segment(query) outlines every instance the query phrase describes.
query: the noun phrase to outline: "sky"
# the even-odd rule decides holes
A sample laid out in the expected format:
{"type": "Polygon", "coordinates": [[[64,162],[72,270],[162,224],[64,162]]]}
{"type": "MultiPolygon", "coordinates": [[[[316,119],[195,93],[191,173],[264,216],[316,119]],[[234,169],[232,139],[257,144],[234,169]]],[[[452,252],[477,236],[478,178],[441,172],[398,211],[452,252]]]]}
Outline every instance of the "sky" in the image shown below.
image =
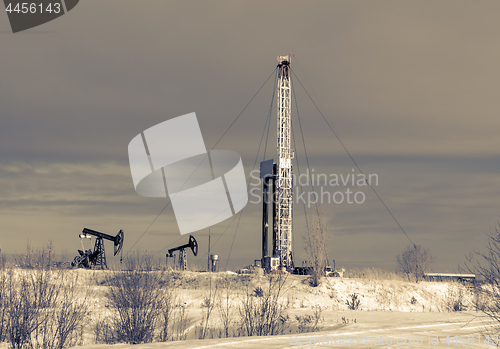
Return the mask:
{"type": "MultiPolygon", "coordinates": [[[[298,167],[303,174],[307,167],[297,114],[300,118],[311,172],[347,176],[359,172],[300,85],[299,79],[363,172],[377,175],[378,185],[372,185],[406,233],[406,237],[370,187],[350,188],[364,193],[364,203],[323,203],[322,208],[329,220],[328,256],[339,267],[354,268],[373,267],[396,270],[396,257],[411,242],[425,247],[436,257],[433,272],[456,271],[474,249],[485,250],[487,234],[500,215],[500,117],[500,67],[498,1],[314,1],[194,1],[82,0],[70,13],[41,26],[13,35],[6,14],[0,15],[0,249],[5,254],[24,253],[27,243],[40,248],[49,241],[70,260],[81,246],[78,235],[84,227],[114,235],[122,228],[125,232],[124,255],[138,251],[152,253],[163,262],[167,249],[187,242],[187,236],[181,236],[168,199],[141,197],[135,192],[128,161],[127,144],[142,131],[171,118],[195,112],[207,147],[240,153],[248,181],[261,160],[276,158],[276,105],[274,101],[269,136],[261,143],[273,95],[272,76],[218,144],[220,138],[275,69],[277,55],[292,54],[293,84],[296,95],[292,112],[298,167]]],[[[221,267],[238,268],[260,258],[261,204],[249,202],[239,220],[231,218],[211,227],[212,252],[220,255],[221,267]]],[[[293,250],[296,266],[305,259],[302,240],[305,229],[304,207],[300,201],[294,208],[293,250]]],[[[201,253],[195,258],[188,252],[189,263],[205,268],[209,229],[195,232],[201,253]]],[[[108,261],[117,262],[118,258],[111,258],[112,244],[107,241],[108,261]]],[[[331,193],[347,188],[328,186],[323,188],[331,193]]],[[[307,217],[314,215],[315,205],[306,206],[307,217]]]]}

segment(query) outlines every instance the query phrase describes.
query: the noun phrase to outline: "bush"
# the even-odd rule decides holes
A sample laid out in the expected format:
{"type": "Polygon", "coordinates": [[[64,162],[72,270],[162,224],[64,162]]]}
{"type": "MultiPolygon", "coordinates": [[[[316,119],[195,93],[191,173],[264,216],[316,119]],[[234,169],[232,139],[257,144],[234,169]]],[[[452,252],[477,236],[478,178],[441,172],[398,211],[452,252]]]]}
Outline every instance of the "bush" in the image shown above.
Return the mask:
{"type": "Polygon", "coordinates": [[[185,340],[187,337],[187,332],[188,324],[190,320],[187,316],[186,306],[179,301],[176,305],[176,312],[174,313],[173,324],[174,332],[175,336],[172,340],[185,340]]]}
{"type": "Polygon", "coordinates": [[[222,327],[219,337],[229,338],[229,328],[232,322],[233,311],[230,303],[231,297],[233,291],[232,289],[233,285],[230,279],[226,278],[220,282],[219,288],[222,290],[221,300],[217,303],[217,307],[219,312],[219,316],[222,327]]]}
{"type": "Polygon", "coordinates": [[[354,319],[349,320],[348,318],[344,317],[342,317],[341,320],[343,325],[347,325],[351,322],[353,323],[357,323],[357,321],[358,320],[354,319]]]}
{"type": "Polygon", "coordinates": [[[256,297],[263,297],[264,295],[264,291],[261,286],[254,288],[253,295],[256,297]]]}
{"type": "Polygon", "coordinates": [[[110,306],[114,311],[112,321],[118,340],[133,344],[153,342],[154,338],[155,330],[161,315],[161,308],[165,303],[165,294],[161,287],[163,283],[163,272],[146,272],[138,270],[128,270],[126,271],[115,271],[108,275],[106,281],[109,287],[106,296],[110,306]]]}
{"type": "Polygon", "coordinates": [[[64,272],[57,281],[57,295],[52,307],[48,312],[47,316],[36,332],[38,336],[37,344],[42,348],[56,348],[61,349],[68,346],[74,346],[82,343],[82,339],[83,326],[90,313],[88,302],[88,292],[82,296],[77,293],[78,278],[64,272]]]}
{"type": "Polygon", "coordinates": [[[319,328],[318,324],[321,320],[321,316],[322,310],[320,306],[316,306],[313,310],[313,314],[311,316],[310,314],[302,316],[296,316],[296,319],[298,323],[298,331],[299,333],[310,332],[315,332],[319,330],[319,328]]]}
{"type": "Polygon", "coordinates": [[[466,310],[466,306],[464,304],[464,295],[463,290],[460,285],[456,284],[457,287],[453,287],[456,285],[449,285],[448,294],[446,300],[446,309],[449,311],[454,311],[454,312],[466,310]]]}
{"type": "Polygon", "coordinates": [[[17,276],[14,270],[10,270],[8,278],[7,296],[9,300],[7,315],[7,327],[8,338],[13,348],[23,348],[34,339],[34,346],[37,346],[39,336],[41,336],[46,332],[39,333],[40,326],[46,322],[51,316],[50,309],[55,305],[59,288],[53,279],[57,279],[59,275],[54,275],[50,270],[44,269],[35,269],[27,272],[20,270],[18,271],[17,276]]]}
{"type": "Polygon", "coordinates": [[[9,301],[7,289],[8,285],[8,278],[7,274],[2,265],[0,268],[0,342],[6,341],[6,336],[8,328],[7,329],[8,323],[8,309],[10,301],[9,301]]]}
{"type": "Polygon", "coordinates": [[[94,337],[95,343],[114,344],[118,341],[116,334],[108,320],[109,319],[99,319],[94,326],[94,337]]]}
{"type": "Polygon", "coordinates": [[[413,279],[417,283],[424,278],[424,275],[427,270],[429,270],[435,258],[430,254],[429,249],[423,249],[420,245],[416,245],[410,244],[404,250],[401,255],[397,255],[397,263],[399,271],[403,272],[407,277],[409,282],[413,279]]]}
{"type": "MultiPolygon", "coordinates": [[[[205,339],[209,330],[210,330],[209,325],[210,318],[215,305],[218,301],[218,285],[216,284],[214,290],[212,279],[212,275],[210,278],[209,293],[208,297],[205,297],[202,307],[203,308],[202,315],[201,329],[200,329],[198,337],[200,339],[205,339]]],[[[212,337],[213,339],[213,334],[212,337]]]]}
{"type": "Polygon", "coordinates": [[[351,300],[348,299],[346,300],[346,304],[350,310],[356,310],[358,309],[360,304],[360,300],[358,299],[358,295],[355,293],[354,293],[350,295],[351,299],[351,300]]]}
{"type": "Polygon", "coordinates": [[[163,299],[163,304],[161,305],[160,320],[160,326],[159,341],[164,342],[173,339],[173,323],[174,313],[176,305],[176,299],[174,294],[171,288],[167,288],[165,295],[163,299]]]}
{"type": "Polygon", "coordinates": [[[71,276],[67,271],[50,269],[50,264],[35,264],[32,269],[13,269],[0,271],[0,294],[2,307],[0,311],[0,336],[2,340],[8,340],[12,348],[60,348],[81,343],[82,337],[82,329],[89,312],[86,295],[82,298],[77,295],[77,279],[71,276]]]}
{"type": "Polygon", "coordinates": [[[325,276],[325,271],[324,266],[327,259],[327,252],[326,248],[328,245],[328,218],[325,212],[322,208],[317,208],[316,213],[311,217],[311,221],[307,225],[305,234],[303,236],[304,249],[311,266],[310,272],[309,282],[312,287],[318,287],[321,281],[321,278],[325,276]]]}
{"type": "Polygon", "coordinates": [[[488,243],[484,252],[476,251],[467,258],[466,269],[482,280],[482,285],[477,284],[475,288],[476,304],[476,309],[480,310],[492,320],[498,324],[500,321],[500,221],[496,226],[492,227],[487,235],[488,239],[488,243]]]}
{"type": "Polygon", "coordinates": [[[250,292],[248,286],[245,297],[239,309],[240,315],[240,333],[249,336],[255,335],[262,336],[282,334],[286,326],[289,319],[288,312],[289,302],[284,297],[284,285],[286,281],[286,277],[280,275],[276,276],[270,276],[268,286],[264,292],[262,297],[254,297],[250,292]]]}
{"type": "Polygon", "coordinates": [[[348,270],[344,273],[344,277],[353,278],[357,278],[373,280],[398,280],[405,281],[406,279],[399,274],[392,272],[387,271],[379,268],[364,268],[362,269],[354,269],[348,270]]]}

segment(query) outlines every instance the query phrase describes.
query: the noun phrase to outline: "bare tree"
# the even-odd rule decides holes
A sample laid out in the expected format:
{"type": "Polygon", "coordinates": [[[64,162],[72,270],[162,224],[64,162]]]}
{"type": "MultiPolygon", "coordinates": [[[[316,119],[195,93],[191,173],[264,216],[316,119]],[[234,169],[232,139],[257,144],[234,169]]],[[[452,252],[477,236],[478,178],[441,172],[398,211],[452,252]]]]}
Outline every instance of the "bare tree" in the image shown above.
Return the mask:
{"type": "Polygon", "coordinates": [[[321,277],[323,277],[325,272],[324,268],[327,255],[328,237],[328,218],[322,208],[319,208],[307,225],[306,233],[303,238],[304,247],[308,261],[311,263],[311,285],[315,287],[320,284],[321,277]]]}
{"type": "Polygon", "coordinates": [[[410,244],[403,250],[402,254],[397,256],[397,260],[398,270],[404,273],[407,277],[408,281],[415,280],[417,283],[424,278],[424,274],[429,270],[435,258],[430,254],[429,249],[425,249],[418,245],[414,245],[410,244]]]}
{"type": "Polygon", "coordinates": [[[212,274],[210,277],[209,292],[209,296],[205,297],[202,305],[203,310],[202,315],[201,330],[199,335],[199,339],[206,339],[209,328],[209,321],[216,304],[218,303],[218,290],[219,292],[218,284],[215,284],[215,289],[212,285],[213,281],[212,280],[212,274]]]}
{"type": "Polygon", "coordinates": [[[7,314],[8,316],[8,308],[9,304],[8,293],[8,276],[7,271],[5,267],[5,258],[2,254],[0,257],[0,342],[2,342],[6,339],[8,319],[7,314]]]}
{"type": "Polygon", "coordinates": [[[87,318],[90,314],[90,309],[88,301],[90,295],[88,290],[82,295],[78,294],[77,290],[78,286],[78,276],[74,276],[67,273],[63,273],[60,283],[62,288],[60,292],[56,306],[52,312],[51,321],[46,321],[47,332],[50,336],[51,340],[48,345],[42,346],[45,348],[49,347],[61,349],[65,347],[69,344],[76,345],[74,338],[77,330],[82,328],[87,318]]]}
{"type": "Polygon", "coordinates": [[[23,268],[7,268],[0,257],[0,341],[8,340],[12,348],[29,348],[33,349],[60,348],[76,343],[81,337],[81,331],[77,333],[78,329],[82,329],[84,320],[89,311],[85,296],[82,300],[77,290],[78,286],[77,279],[65,270],[53,268],[54,256],[50,242],[45,248],[35,253],[28,244],[26,255],[21,258],[23,268]]]}
{"type": "Polygon", "coordinates": [[[232,283],[230,279],[227,277],[220,282],[220,288],[223,293],[220,300],[217,304],[218,310],[219,310],[220,320],[222,326],[222,330],[221,337],[224,336],[227,338],[229,337],[229,330],[231,323],[232,319],[233,311],[230,300],[231,300],[231,296],[233,292],[232,287],[233,287],[232,283]]]}
{"type": "Polygon", "coordinates": [[[173,317],[174,329],[174,334],[175,336],[173,340],[186,340],[187,336],[188,325],[192,319],[188,317],[188,313],[186,309],[186,303],[182,299],[178,299],[178,300],[175,306],[176,310],[173,317]]]}
{"type": "Polygon", "coordinates": [[[41,327],[51,315],[50,311],[56,304],[59,294],[61,288],[56,281],[60,278],[61,271],[55,271],[44,268],[38,268],[28,271],[24,270],[10,271],[9,276],[7,292],[9,301],[7,313],[8,321],[8,338],[13,348],[22,348],[29,344],[33,340],[32,347],[37,347],[40,339],[42,341],[46,333],[41,327]]]}
{"type": "Polygon", "coordinates": [[[289,318],[288,312],[289,302],[284,295],[285,291],[284,286],[287,278],[281,274],[276,276],[270,276],[268,286],[263,292],[261,297],[253,295],[248,286],[245,297],[239,309],[240,315],[240,331],[249,336],[255,335],[264,336],[282,334],[287,325],[289,318]]]}
{"type": "MultiPolygon", "coordinates": [[[[106,276],[106,283],[110,286],[106,295],[111,307],[115,312],[113,319],[113,325],[118,340],[122,340],[130,344],[135,344],[151,342],[154,340],[155,330],[161,318],[161,308],[165,303],[165,293],[161,287],[165,285],[163,272],[158,271],[130,270],[120,271],[113,271],[106,276]]],[[[150,269],[149,259],[145,258],[138,262],[137,259],[130,261],[126,261],[126,265],[130,267],[150,269]]]]}
{"type": "Polygon", "coordinates": [[[482,304],[475,306],[480,310],[496,322],[500,322],[500,222],[497,225],[491,228],[489,233],[487,233],[488,239],[488,243],[486,247],[486,252],[475,251],[467,259],[466,267],[468,271],[483,279],[482,285],[476,285],[475,290],[477,297],[483,300],[482,304]]]}
{"type": "MultiPolygon", "coordinates": [[[[176,300],[176,295],[173,290],[173,287],[166,287],[165,293],[163,299],[163,303],[160,308],[161,308],[160,319],[160,327],[159,342],[165,342],[172,339],[173,340],[174,325],[173,321],[174,315],[174,311],[176,308],[177,301],[176,300]]],[[[166,284],[169,285],[169,283],[166,284]]]]}

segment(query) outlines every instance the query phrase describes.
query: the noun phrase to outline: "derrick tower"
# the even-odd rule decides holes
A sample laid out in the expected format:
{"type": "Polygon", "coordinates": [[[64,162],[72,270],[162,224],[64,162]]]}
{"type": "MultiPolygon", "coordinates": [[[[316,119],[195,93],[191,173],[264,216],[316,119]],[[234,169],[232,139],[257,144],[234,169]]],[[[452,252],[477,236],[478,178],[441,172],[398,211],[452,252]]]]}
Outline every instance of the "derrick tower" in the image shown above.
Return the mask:
{"type": "Polygon", "coordinates": [[[291,91],[290,72],[291,55],[285,56],[278,56],[278,79],[277,128],[277,154],[278,156],[276,186],[276,218],[275,237],[276,247],[273,252],[274,257],[280,257],[280,266],[288,269],[293,268],[292,251],[292,216],[293,194],[292,164],[293,152],[291,148],[291,91]]]}
{"type": "Polygon", "coordinates": [[[272,159],[262,161],[260,165],[260,177],[262,181],[263,214],[262,219],[262,255],[261,264],[268,272],[282,268],[291,271],[294,267],[292,252],[292,215],[293,193],[292,160],[294,155],[291,145],[291,100],[290,61],[291,55],[278,56],[277,93],[277,163],[272,159]],[[270,225],[269,218],[272,214],[272,254],[268,255],[268,232],[270,225]],[[270,203],[269,195],[272,199],[272,207],[270,203]]]}

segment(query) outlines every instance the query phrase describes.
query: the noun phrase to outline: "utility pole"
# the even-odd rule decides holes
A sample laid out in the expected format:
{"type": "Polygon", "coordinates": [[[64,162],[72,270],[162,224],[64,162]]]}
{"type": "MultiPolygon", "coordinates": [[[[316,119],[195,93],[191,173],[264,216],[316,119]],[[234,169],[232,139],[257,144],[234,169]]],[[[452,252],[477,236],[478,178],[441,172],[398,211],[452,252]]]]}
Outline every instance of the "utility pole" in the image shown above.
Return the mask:
{"type": "Polygon", "coordinates": [[[208,249],[207,266],[207,271],[211,272],[211,264],[210,257],[211,259],[210,250],[210,228],[209,230],[208,245],[208,249]]]}

